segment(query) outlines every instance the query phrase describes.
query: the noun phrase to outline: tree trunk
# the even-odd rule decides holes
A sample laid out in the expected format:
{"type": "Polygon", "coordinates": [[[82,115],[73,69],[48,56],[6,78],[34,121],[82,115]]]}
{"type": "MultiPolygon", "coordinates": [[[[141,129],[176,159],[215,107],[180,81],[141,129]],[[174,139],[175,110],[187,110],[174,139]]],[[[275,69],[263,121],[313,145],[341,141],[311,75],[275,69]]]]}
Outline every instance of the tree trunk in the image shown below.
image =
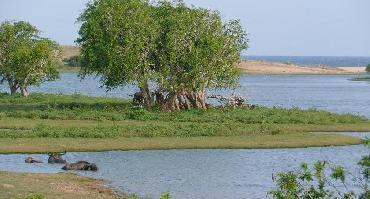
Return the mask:
{"type": "Polygon", "coordinates": [[[23,87],[22,86],[21,91],[22,96],[27,97],[29,96],[29,92],[27,87],[23,87]]]}
{"type": "Polygon", "coordinates": [[[151,95],[147,81],[144,81],[142,85],[141,87],[140,85],[140,90],[143,96],[144,100],[144,104],[146,108],[150,110],[152,106],[152,99],[151,95]]]}
{"type": "Polygon", "coordinates": [[[8,84],[9,82],[10,93],[11,95],[15,95],[17,92],[18,88],[17,84],[9,81],[8,84]]]}
{"type": "Polygon", "coordinates": [[[199,108],[205,109],[207,108],[206,105],[205,91],[203,90],[201,90],[197,92],[197,96],[200,106],[199,108]]]}
{"type": "Polygon", "coordinates": [[[179,103],[177,101],[177,94],[175,93],[172,93],[168,94],[168,95],[166,99],[165,107],[164,107],[166,111],[175,111],[180,110],[179,103]]]}

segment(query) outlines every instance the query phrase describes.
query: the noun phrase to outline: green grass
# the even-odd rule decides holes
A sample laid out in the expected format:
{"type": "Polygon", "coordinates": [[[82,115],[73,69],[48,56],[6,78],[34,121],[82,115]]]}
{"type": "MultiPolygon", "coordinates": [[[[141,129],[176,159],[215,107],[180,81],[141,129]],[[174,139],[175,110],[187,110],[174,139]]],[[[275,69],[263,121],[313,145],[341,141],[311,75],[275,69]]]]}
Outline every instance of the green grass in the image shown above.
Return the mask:
{"type": "Polygon", "coordinates": [[[123,137],[98,139],[94,138],[9,138],[0,138],[0,153],[6,154],[21,153],[42,153],[63,151],[86,152],[108,151],[117,150],[159,150],[182,149],[253,149],[288,148],[319,147],[320,146],[337,146],[361,144],[363,141],[359,138],[334,134],[320,133],[285,133],[283,134],[273,135],[265,134],[240,136],[202,137],[163,137],[145,138],[139,137],[127,138],[123,137]]]}
{"type": "Polygon", "coordinates": [[[355,81],[370,81],[370,76],[368,77],[363,77],[353,78],[350,80],[355,81]]]}
{"type": "Polygon", "coordinates": [[[61,173],[59,174],[43,174],[21,173],[0,172],[0,198],[19,199],[30,198],[65,199],[73,198],[76,199],[82,199],[93,198],[110,199],[127,198],[125,197],[120,197],[116,195],[110,190],[104,187],[101,181],[95,180],[90,178],[82,177],[72,174],[61,173]]]}
{"type": "MultiPolygon", "coordinates": [[[[0,141],[11,138],[14,142],[18,139],[25,139],[33,142],[38,139],[65,139],[66,145],[75,139],[93,139],[106,144],[105,140],[120,139],[125,143],[131,138],[144,139],[152,139],[155,143],[144,145],[134,141],[135,145],[120,145],[120,144],[95,147],[95,150],[132,149],[148,149],[193,148],[233,148],[233,146],[244,148],[260,147],[264,148],[281,147],[318,146],[317,142],[323,145],[336,145],[361,143],[360,139],[351,139],[337,135],[322,143],[319,139],[326,139],[324,135],[315,135],[311,138],[308,132],[364,131],[370,131],[370,123],[367,118],[348,114],[337,114],[312,109],[308,110],[258,107],[254,109],[245,108],[237,109],[226,109],[194,110],[175,112],[165,112],[158,110],[150,111],[134,108],[128,99],[91,97],[76,95],[31,94],[28,98],[0,94],[0,141]],[[152,138],[163,138],[166,142],[180,139],[199,139],[208,138],[207,142],[189,141],[184,145],[179,141],[174,144],[163,144],[161,140],[152,138]],[[261,138],[256,140],[258,145],[248,142],[254,138],[261,138]],[[278,139],[285,140],[285,142],[273,142],[278,139]],[[243,144],[238,144],[237,140],[243,140],[243,144]],[[237,138],[227,140],[228,137],[237,138]],[[223,139],[226,143],[220,144],[223,139]],[[214,140],[208,139],[213,136],[214,140]]],[[[6,146],[13,146],[5,150],[0,148],[0,152],[17,151],[16,146],[9,143],[2,143],[6,146]]],[[[48,148],[38,148],[38,151],[48,151],[48,148]]],[[[94,146],[85,148],[90,152],[94,146]]],[[[73,151],[79,148],[73,147],[73,151]]]]}

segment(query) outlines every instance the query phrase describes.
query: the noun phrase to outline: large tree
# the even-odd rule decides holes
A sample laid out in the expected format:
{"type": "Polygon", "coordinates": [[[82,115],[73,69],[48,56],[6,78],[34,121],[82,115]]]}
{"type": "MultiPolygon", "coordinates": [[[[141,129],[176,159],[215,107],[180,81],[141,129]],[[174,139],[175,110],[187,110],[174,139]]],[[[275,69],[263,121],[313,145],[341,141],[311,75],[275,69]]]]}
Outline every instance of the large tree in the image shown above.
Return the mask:
{"type": "Polygon", "coordinates": [[[28,86],[33,85],[37,85],[45,81],[57,79],[58,75],[58,71],[54,67],[54,62],[58,61],[60,51],[58,45],[54,42],[48,39],[39,37],[40,31],[38,29],[27,22],[21,21],[12,23],[14,22],[5,21],[0,26],[0,82],[7,82],[9,86],[11,95],[16,93],[19,88],[23,96],[29,96],[28,86]]]}
{"type": "Polygon", "coordinates": [[[240,52],[247,47],[247,36],[237,20],[223,24],[219,13],[199,8],[189,8],[183,2],[173,3],[164,0],[158,5],[156,17],[160,24],[161,31],[157,44],[157,53],[155,59],[155,65],[159,71],[159,76],[160,94],[164,93],[165,109],[172,110],[186,108],[206,108],[206,88],[219,88],[232,87],[237,85],[239,75],[237,65],[240,60],[240,52]]]}
{"type": "Polygon", "coordinates": [[[96,0],[89,3],[79,19],[82,24],[79,33],[80,36],[77,41],[81,46],[81,54],[83,61],[82,76],[89,74],[96,74],[101,76],[101,81],[108,90],[119,86],[128,84],[133,82],[137,82],[141,92],[143,93],[145,103],[147,107],[151,107],[151,95],[149,89],[149,82],[153,75],[151,69],[151,65],[150,58],[154,48],[156,35],[158,31],[157,24],[152,15],[152,8],[147,1],[141,0],[96,0]]]}
{"type": "Polygon", "coordinates": [[[101,76],[102,83],[109,89],[115,87],[131,83],[137,83],[144,97],[145,105],[149,108],[155,104],[169,111],[194,108],[206,108],[206,88],[232,87],[237,85],[239,74],[237,66],[240,60],[240,52],[247,48],[247,36],[237,20],[223,24],[219,13],[204,9],[186,6],[182,1],[160,1],[156,4],[151,4],[144,0],[96,0],[89,3],[79,20],[82,24],[78,41],[82,48],[82,56],[84,63],[83,75],[95,73],[101,76]],[[150,87],[149,82],[153,83],[150,87]]]}

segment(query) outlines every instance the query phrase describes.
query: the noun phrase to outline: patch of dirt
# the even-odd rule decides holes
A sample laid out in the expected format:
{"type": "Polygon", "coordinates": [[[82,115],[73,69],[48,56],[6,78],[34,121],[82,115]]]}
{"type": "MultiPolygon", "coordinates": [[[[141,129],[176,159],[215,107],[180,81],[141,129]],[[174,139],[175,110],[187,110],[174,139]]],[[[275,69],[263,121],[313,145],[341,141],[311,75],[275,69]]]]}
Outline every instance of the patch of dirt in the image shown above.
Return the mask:
{"type": "Polygon", "coordinates": [[[53,190],[57,190],[64,193],[76,193],[84,195],[88,194],[88,191],[87,191],[80,185],[76,183],[64,182],[59,182],[55,183],[50,183],[51,186],[53,190]]]}

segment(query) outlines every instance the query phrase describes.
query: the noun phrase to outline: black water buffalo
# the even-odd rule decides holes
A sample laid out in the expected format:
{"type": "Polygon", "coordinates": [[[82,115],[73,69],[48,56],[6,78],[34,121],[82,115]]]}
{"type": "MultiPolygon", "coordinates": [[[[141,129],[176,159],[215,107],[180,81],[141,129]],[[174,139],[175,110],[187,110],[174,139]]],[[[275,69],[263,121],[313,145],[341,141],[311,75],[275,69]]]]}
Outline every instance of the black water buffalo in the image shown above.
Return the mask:
{"type": "Polygon", "coordinates": [[[72,163],[68,163],[63,167],[61,168],[64,170],[87,170],[96,171],[98,170],[98,166],[97,168],[96,164],[87,162],[85,161],[78,161],[80,162],[72,163]]]}
{"type": "Polygon", "coordinates": [[[140,105],[144,103],[144,96],[142,92],[136,92],[133,97],[133,104],[138,105],[140,105]]]}
{"type": "Polygon", "coordinates": [[[27,157],[25,160],[25,163],[31,163],[29,164],[34,163],[44,163],[42,161],[36,160],[31,157],[27,157]]]}
{"type": "Polygon", "coordinates": [[[67,153],[65,152],[63,153],[48,153],[49,157],[48,159],[48,163],[53,164],[66,164],[66,161],[61,157],[67,153]]]}

